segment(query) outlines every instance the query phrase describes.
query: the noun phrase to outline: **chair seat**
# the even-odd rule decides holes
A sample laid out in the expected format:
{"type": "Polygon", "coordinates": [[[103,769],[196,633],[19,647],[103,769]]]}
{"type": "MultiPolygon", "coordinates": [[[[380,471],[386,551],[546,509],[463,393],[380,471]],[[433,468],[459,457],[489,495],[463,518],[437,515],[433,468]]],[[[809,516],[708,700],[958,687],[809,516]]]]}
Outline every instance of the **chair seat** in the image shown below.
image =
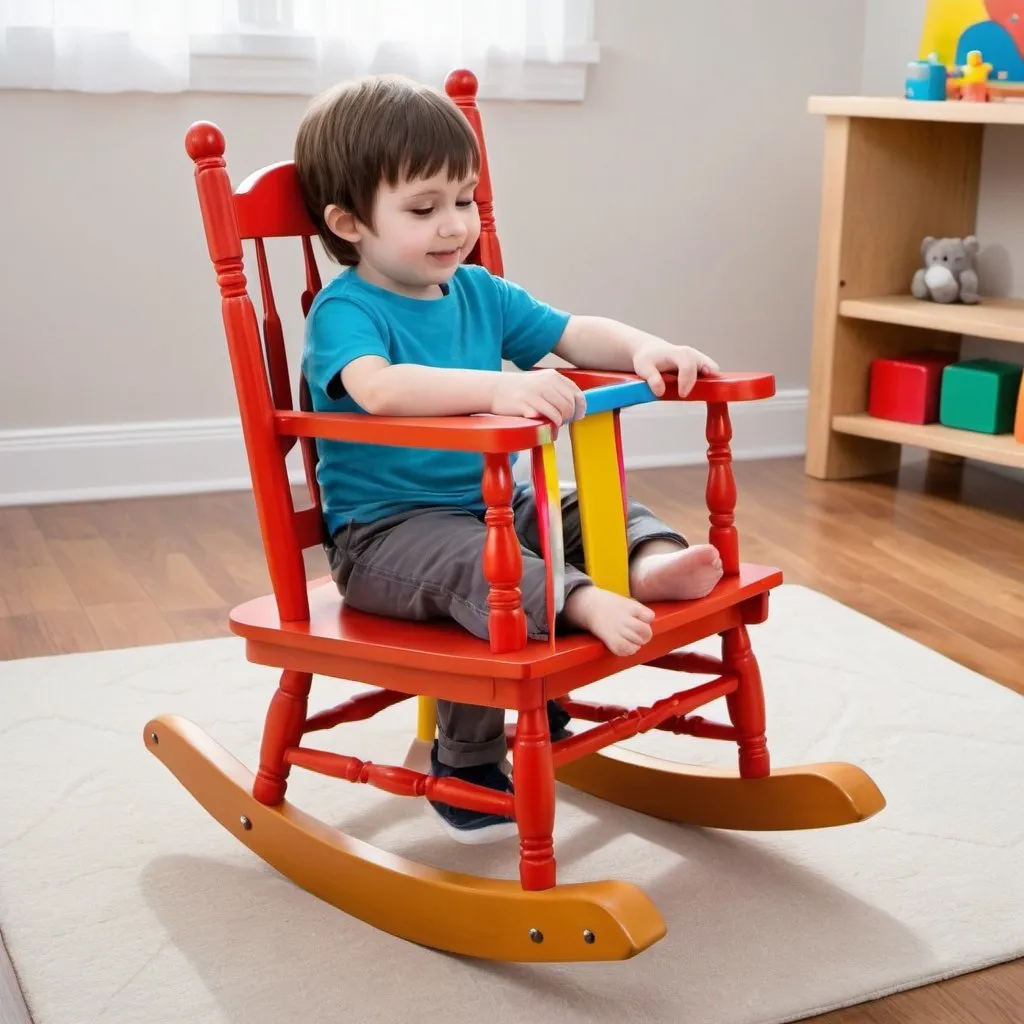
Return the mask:
{"type": "MultiPolygon", "coordinates": [[[[343,662],[375,663],[433,673],[511,680],[544,678],[597,661],[614,658],[599,640],[587,633],[560,636],[552,643],[530,640],[524,649],[504,654],[492,654],[486,641],[476,638],[457,625],[448,621],[412,622],[366,614],[345,605],[331,578],[312,580],[308,588],[310,619],[282,624],[273,595],[257,598],[232,609],[229,622],[234,633],[260,645],[265,660],[267,647],[281,648],[279,664],[288,667],[287,651],[302,651],[336,658],[339,663],[333,675],[346,676],[343,662]]],[[[699,600],[655,603],[652,648],[660,638],[713,617],[781,584],[782,572],[776,568],[743,563],[737,576],[724,578],[710,595],[699,600]]]]}

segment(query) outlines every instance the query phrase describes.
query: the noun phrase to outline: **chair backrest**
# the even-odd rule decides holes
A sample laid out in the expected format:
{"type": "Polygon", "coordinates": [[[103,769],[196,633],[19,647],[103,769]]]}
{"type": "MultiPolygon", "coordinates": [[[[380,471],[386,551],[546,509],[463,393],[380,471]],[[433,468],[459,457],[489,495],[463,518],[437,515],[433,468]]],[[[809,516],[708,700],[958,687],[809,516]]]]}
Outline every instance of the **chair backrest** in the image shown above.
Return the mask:
{"type": "MultiPolygon", "coordinates": [[[[282,621],[301,621],[309,616],[303,549],[323,542],[323,520],[315,471],[317,454],[313,438],[300,439],[310,505],[296,510],[289,483],[286,459],[297,438],[278,433],[273,412],[293,410],[296,397],[301,409],[310,409],[308,391],[301,377],[295,396],[264,243],[267,238],[294,237],[299,239],[305,267],[305,286],[300,298],[303,317],[322,286],[312,244],[316,231],[306,211],[293,161],[282,161],[252,173],[233,191],[224,158],[225,138],[217,126],[207,121],[191,125],[185,137],[185,149],[195,164],[195,182],[209,251],[222,297],[222,312],[257,511],[271,582],[282,621]],[[253,243],[263,311],[261,332],[244,271],[243,242],[253,243]]],[[[477,78],[467,69],[449,74],[444,88],[473,126],[481,151],[481,177],[475,194],[480,214],[482,235],[467,261],[481,264],[496,275],[504,272],[493,212],[492,189],[477,97],[477,78]]]]}

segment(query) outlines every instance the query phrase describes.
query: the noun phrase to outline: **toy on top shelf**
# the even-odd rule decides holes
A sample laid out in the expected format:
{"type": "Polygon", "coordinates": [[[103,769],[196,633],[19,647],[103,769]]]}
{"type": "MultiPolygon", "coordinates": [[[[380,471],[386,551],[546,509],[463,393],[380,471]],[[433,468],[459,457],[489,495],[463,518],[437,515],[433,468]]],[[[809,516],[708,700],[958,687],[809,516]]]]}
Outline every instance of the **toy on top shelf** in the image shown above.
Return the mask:
{"type": "Polygon", "coordinates": [[[953,80],[951,84],[959,85],[961,98],[965,101],[974,102],[987,102],[989,98],[988,80],[993,68],[992,64],[983,61],[981,50],[972,50],[967,53],[966,63],[960,68],[961,75],[953,80]]]}
{"type": "Polygon", "coordinates": [[[905,98],[910,100],[943,101],[947,99],[947,85],[948,73],[946,68],[939,60],[937,54],[931,53],[927,59],[908,62],[905,84],[905,98]]]}
{"type": "Polygon", "coordinates": [[[941,238],[926,235],[921,244],[921,253],[924,265],[915,272],[911,285],[911,293],[918,299],[946,303],[976,304],[980,301],[978,277],[974,265],[974,258],[979,249],[978,239],[973,234],[962,238],[953,237],[941,238]]]}

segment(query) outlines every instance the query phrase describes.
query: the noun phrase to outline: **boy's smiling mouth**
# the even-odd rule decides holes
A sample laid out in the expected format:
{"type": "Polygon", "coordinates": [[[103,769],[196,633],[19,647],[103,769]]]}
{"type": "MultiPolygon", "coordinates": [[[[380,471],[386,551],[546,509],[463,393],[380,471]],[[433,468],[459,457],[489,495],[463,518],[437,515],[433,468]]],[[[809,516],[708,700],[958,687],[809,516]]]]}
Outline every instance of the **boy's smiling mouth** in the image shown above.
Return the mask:
{"type": "Polygon", "coordinates": [[[451,263],[457,261],[461,253],[461,248],[456,247],[449,249],[431,251],[427,253],[428,257],[442,263],[451,263]]]}

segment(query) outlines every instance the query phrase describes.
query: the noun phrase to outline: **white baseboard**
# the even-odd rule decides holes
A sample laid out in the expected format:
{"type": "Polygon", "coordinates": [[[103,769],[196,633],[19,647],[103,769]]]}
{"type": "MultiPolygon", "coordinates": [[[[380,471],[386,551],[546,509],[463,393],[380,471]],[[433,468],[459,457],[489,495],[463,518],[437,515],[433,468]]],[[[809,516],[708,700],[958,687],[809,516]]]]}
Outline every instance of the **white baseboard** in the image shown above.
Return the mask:
{"type": "MultiPolygon", "coordinates": [[[[215,419],[0,431],[0,506],[43,504],[250,489],[251,483],[238,419],[215,419]]],[[[695,464],[705,461],[704,406],[668,403],[633,408],[623,413],[623,443],[629,470],[695,464]]],[[[803,454],[807,391],[782,391],[769,401],[731,405],[734,457],[738,460],[779,457],[803,454]]],[[[571,457],[559,450],[561,475],[571,478],[571,457]]],[[[297,458],[291,476],[296,484],[304,479],[297,458]]]]}

